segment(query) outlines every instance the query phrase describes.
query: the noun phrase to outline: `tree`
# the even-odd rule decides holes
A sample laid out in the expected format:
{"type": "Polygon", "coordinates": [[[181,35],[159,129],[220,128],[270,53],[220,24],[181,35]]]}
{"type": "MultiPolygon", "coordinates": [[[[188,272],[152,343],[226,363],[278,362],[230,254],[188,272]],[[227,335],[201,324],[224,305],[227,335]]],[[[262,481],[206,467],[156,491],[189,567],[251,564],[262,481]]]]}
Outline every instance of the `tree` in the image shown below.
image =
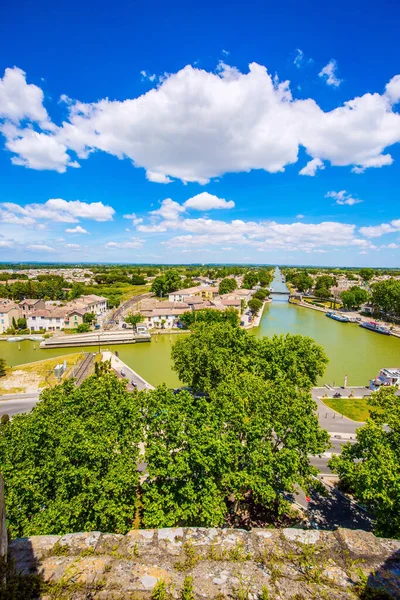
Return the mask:
{"type": "Polygon", "coordinates": [[[244,276],[242,282],[242,288],[245,289],[252,289],[258,282],[258,276],[256,272],[254,271],[248,271],[244,276]]]}
{"type": "Polygon", "coordinates": [[[367,283],[374,277],[375,273],[374,269],[368,268],[363,268],[359,270],[359,274],[363,281],[367,283]]]}
{"type": "Polygon", "coordinates": [[[290,334],[259,339],[239,328],[228,323],[195,323],[192,328],[192,335],[176,340],[171,353],[174,369],[177,373],[180,381],[197,391],[209,392],[230,376],[230,374],[251,371],[267,380],[273,380],[283,375],[300,389],[309,389],[317,384],[318,379],[323,375],[328,360],[322,348],[310,338],[303,336],[290,334]]]}
{"type": "Polygon", "coordinates": [[[328,299],[332,296],[331,295],[330,289],[326,288],[319,288],[315,290],[315,296],[322,299],[328,299]]]}
{"type": "Polygon", "coordinates": [[[97,317],[95,313],[88,312],[84,314],[83,319],[84,323],[88,323],[90,326],[95,320],[96,322],[97,317]]]}
{"type": "Polygon", "coordinates": [[[219,295],[227,294],[227,293],[231,292],[236,289],[237,289],[237,283],[235,279],[233,278],[226,278],[221,280],[218,291],[219,295]]]}
{"type": "Polygon", "coordinates": [[[169,270],[163,275],[155,278],[152,284],[151,291],[155,293],[157,296],[161,297],[165,296],[171,292],[175,291],[179,289],[181,285],[181,278],[178,271],[174,270],[169,270]]]}
{"type": "Polygon", "coordinates": [[[132,285],[145,285],[147,282],[145,278],[139,275],[134,274],[133,276],[132,274],[131,281],[132,285]]]}
{"type": "Polygon", "coordinates": [[[7,371],[6,368],[6,361],[4,358],[0,358],[0,377],[1,377],[5,376],[7,371]]]}
{"type": "Polygon", "coordinates": [[[336,278],[333,276],[327,275],[323,275],[316,278],[315,289],[316,296],[319,289],[328,290],[328,295],[324,296],[328,298],[330,297],[330,293],[331,287],[336,285],[337,283],[336,278]]]}
{"type": "Polygon", "coordinates": [[[7,424],[10,420],[10,418],[8,414],[4,413],[1,417],[0,421],[1,425],[3,425],[7,424]]]}
{"type": "Polygon", "coordinates": [[[273,279],[272,272],[271,270],[267,271],[268,270],[261,270],[263,271],[259,271],[258,276],[259,282],[262,287],[266,287],[269,286],[273,279]]]}
{"type": "Polygon", "coordinates": [[[129,314],[124,317],[124,321],[129,324],[133,326],[135,328],[139,323],[143,321],[143,316],[140,314],[135,314],[131,312],[129,314]]]}
{"type": "Polygon", "coordinates": [[[63,534],[73,531],[106,531],[124,533],[132,528],[138,504],[137,496],[138,480],[137,464],[138,458],[138,444],[141,439],[141,424],[137,394],[128,394],[125,384],[110,373],[101,377],[90,376],[77,389],[71,380],[41,393],[41,400],[31,413],[14,416],[11,422],[2,429],[0,437],[0,467],[6,485],[6,509],[10,532],[13,537],[52,534],[63,534]]]}
{"type": "Polygon", "coordinates": [[[292,279],[291,280],[294,286],[296,287],[299,292],[304,292],[307,290],[311,289],[313,286],[313,280],[311,276],[305,273],[301,273],[294,275],[292,279]]]}
{"type": "Polygon", "coordinates": [[[400,316],[400,280],[391,279],[382,281],[372,284],[372,296],[371,301],[375,308],[382,311],[386,314],[392,314],[395,316],[400,316]]]}
{"type": "Polygon", "coordinates": [[[342,453],[333,457],[329,464],[333,471],[339,475],[342,485],[350,491],[358,501],[367,506],[376,517],[376,534],[380,536],[399,537],[400,533],[400,398],[396,394],[396,389],[392,387],[384,387],[372,395],[368,401],[372,409],[370,417],[365,425],[357,430],[357,441],[354,445],[349,443],[343,446],[342,453]]]}
{"type": "Polygon", "coordinates": [[[367,301],[369,297],[369,295],[367,291],[357,286],[352,286],[349,290],[345,291],[340,294],[341,299],[345,308],[350,310],[353,309],[358,309],[361,305],[363,303],[367,301]]]}
{"type": "Polygon", "coordinates": [[[27,327],[27,323],[26,318],[22,317],[17,320],[17,325],[18,329],[26,329],[27,327]]]}
{"type": "Polygon", "coordinates": [[[79,324],[76,329],[77,333],[85,333],[90,331],[90,325],[87,323],[81,323],[83,324],[79,324]]]}
{"type": "Polygon", "coordinates": [[[238,311],[234,308],[228,308],[223,311],[209,308],[192,311],[188,311],[181,315],[180,320],[188,329],[197,323],[204,322],[208,323],[227,322],[234,326],[239,325],[239,316],[238,311]]]}
{"type": "MultiPolygon", "coordinates": [[[[213,526],[228,524],[232,526],[254,526],[254,515],[272,523],[290,508],[284,497],[298,485],[306,490],[313,484],[317,469],[309,464],[309,455],[319,454],[329,447],[328,434],[319,427],[316,406],[309,393],[309,387],[301,388],[286,374],[288,362],[296,362],[295,346],[286,345],[283,353],[281,340],[274,341],[270,352],[262,345],[253,346],[251,336],[236,327],[219,324],[196,329],[188,339],[192,341],[187,345],[178,340],[181,347],[174,357],[175,365],[182,348],[188,349],[187,365],[202,378],[207,394],[196,394],[185,391],[175,394],[164,387],[148,394],[144,418],[147,437],[146,454],[149,476],[143,486],[144,522],[147,527],[186,526],[200,525],[213,526]],[[254,358],[264,354],[268,358],[253,371],[254,358]],[[207,344],[204,335],[215,342],[204,357],[207,344]],[[266,370],[265,365],[273,361],[279,364],[266,370]],[[211,337],[205,333],[212,328],[211,337]]],[[[298,358],[306,360],[302,346],[298,358]]],[[[190,375],[184,383],[197,383],[190,375]]]]}
{"type": "Polygon", "coordinates": [[[254,297],[250,299],[248,303],[248,306],[253,313],[253,314],[257,315],[261,309],[263,305],[263,302],[259,299],[255,297],[254,297]]]}
{"type": "Polygon", "coordinates": [[[263,302],[268,297],[270,293],[269,290],[268,290],[261,288],[255,292],[253,296],[253,298],[256,298],[262,301],[263,302]]]}
{"type": "Polygon", "coordinates": [[[16,317],[12,317],[12,327],[15,329],[17,329],[17,322],[15,318],[16,317]]]}
{"type": "Polygon", "coordinates": [[[84,292],[84,287],[82,284],[78,283],[76,284],[74,284],[70,292],[69,293],[69,299],[71,300],[76,299],[82,296],[84,292]]]}

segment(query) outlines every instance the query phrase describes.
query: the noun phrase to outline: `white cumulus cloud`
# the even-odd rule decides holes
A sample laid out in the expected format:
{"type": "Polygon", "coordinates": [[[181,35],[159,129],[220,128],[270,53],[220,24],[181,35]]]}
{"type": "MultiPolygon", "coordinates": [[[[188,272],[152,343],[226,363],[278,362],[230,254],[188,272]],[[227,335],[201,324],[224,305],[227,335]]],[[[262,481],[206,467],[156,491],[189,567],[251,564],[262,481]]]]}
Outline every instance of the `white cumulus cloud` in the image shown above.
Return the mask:
{"type": "Polygon", "coordinates": [[[323,164],[322,160],[318,158],[315,158],[311,160],[299,171],[299,175],[314,176],[319,168],[321,170],[325,169],[325,165],[323,164]]]}
{"type": "MultiPolygon", "coordinates": [[[[42,204],[28,204],[21,206],[15,203],[0,203],[0,222],[12,223],[19,224],[32,225],[38,220],[50,220],[56,222],[78,223],[80,219],[84,219],[98,221],[109,221],[113,219],[115,211],[111,206],[105,205],[101,202],[86,203],[78,200],[74,201],[67,201],[63,199],[51,199],[42,204]]],[[[85,231],[81,231],[73,230],[68,233],[88,233],[85,231]]]]}
{"type": "Polygon", "coordinates": [[[371,238],[376,238],[389,233],[393,233],[400,230],[400,219],[396,220],[392,220],[391,223],[383,223],[379,225],[373,226],[366,226],[360,228],[360,233],[366,237],[371,238]]]}
{"type": "Polygon", "coordinates": [[[325,194],[325,198],[333,198],[336,204],[341,205],[347,205],[351,206],[363,202],[362,200],[354,197],[345,190],[342,190],[338,192],[334,191],[330,191],[325,194]]]}
{"type": "MultiPolygon", "coordinates": [[[[241,73],[237,68],[221,62],[213,73],[188,65],[176,73],[166,75],[157,86],[139,97],[116,101],[105,99],[90,103],[68,99],[65,104],[69,117],[59,126],[50,122],[43,103],[43,91],[27,83],[23,72],[16,68],[8,70],[1,81],[7,92],[2,104],[0,132],[6,137],[6,148],[13,153],[13,163],[35,169],[49,169],[63,172],[69,167],[76,167],[93,152],[100,151],[132,161],[134,167],[145,168],[147,180],[158,183],[168,183],[174,178],[187,182],[207,183],[210,179],[232,172],[247,172],[253,169],[260,169],[272,173],[280,172],[298,160],[299,147],[303,147],[310,157],[309,163],[299,171],[304,175],[314,175],[323,165],[350,166],[356,172],[389,165],[394,161],[386,149],[400,141],[400,115],[393,110],[400,97],[400,75],[394,75],[383,93],[367,93],[349,100],[328,112],[323,111],[314,99],[296,99],[291,92],[289,82],[271,76],[265,66],[251,62],[248,72],[241,73]],[[20,101],[19,85],[24,98],[34,96],[34,102],[20,101]],[[19,80],[16,88],[10,85],[10,75],[19,80]],[[20,117],[31,122],[27,125],[18,125],[20,117]]],[[[330,84],[337,87],[336,64],[330,61],[319,74],[330,84]]]]}
{"type": "Polygon", "coordinates": [[[65,229],[66,234],[67,233],[74,234],[89,234],[89,232],[85,229],[78,225],[74,228],[69,228],[65,229]]]}
{"type": "Polygon", "coordinates": [[[335,60],[331,59],[328,64],[323,67],[318,76],[322,78],[326,81],[327,85],[338,87],[343,81],[336,76],[337,64],[335,60]]]}
{"type": "Polygon", "coordinates": [[[227,200],[218,197],[207,192],[203,192],[185,201],[183,205],[185,208],[189,208],[200,211],[207,211],[213,209],[229,209],[234,208],[235,204],[232,200],[227,201],[227,200]]]}

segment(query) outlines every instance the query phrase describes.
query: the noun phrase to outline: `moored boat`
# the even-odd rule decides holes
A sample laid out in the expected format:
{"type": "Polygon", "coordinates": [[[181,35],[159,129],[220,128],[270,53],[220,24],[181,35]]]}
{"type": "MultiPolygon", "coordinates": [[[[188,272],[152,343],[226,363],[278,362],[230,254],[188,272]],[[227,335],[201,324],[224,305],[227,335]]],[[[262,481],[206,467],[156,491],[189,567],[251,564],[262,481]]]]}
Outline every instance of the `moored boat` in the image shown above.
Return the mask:
{"type": "Polygon", "coordinates": [[[377,323],[373,321],[367,321],[365,322],[360,322],[360,326],[369,330],[372,331],[386,335],[391,335],[391,333],[390,329],[377,323]]]}
{"type": "Polygon", "coordinates": [[[347,316],[343,315],[341,315],[332,311],[328,311],[326,314],[326,316],[334,320],[341,322],[350,322],[350,320],[347,316]]]}

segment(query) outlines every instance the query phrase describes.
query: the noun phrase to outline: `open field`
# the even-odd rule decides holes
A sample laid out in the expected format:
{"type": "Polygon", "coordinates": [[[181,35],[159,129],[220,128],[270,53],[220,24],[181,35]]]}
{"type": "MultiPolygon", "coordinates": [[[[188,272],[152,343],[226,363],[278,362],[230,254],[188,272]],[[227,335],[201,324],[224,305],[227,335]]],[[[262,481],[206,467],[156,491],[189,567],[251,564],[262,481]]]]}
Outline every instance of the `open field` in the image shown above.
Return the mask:
{"type": "Polygon", "coordinates": [[[65,360],[67,363],[67,374],[76,362],[82,357],[82,353],[79,352],[66,355],[15,367],[9,368],[6,376],[0,379],[0,394],[28,393],[35,392],[39,389],[46,387],[55,385],[58,381],[54,374],[54,368],[65,360]]]}
{"type": "Polygon", "coordinates": [[[370,408],[368,402],[368,398],[321,398],[322,402],[328,407],[353,420],[359,422],[365,422],[370,414],[370,408]]]}
{"type": "Polygon", "coordinates": [[[108,298],[118,300],[122,303],[131,298],[146,293],[150,291],[150,285],[133,285],[122,283],[116,283],[112,284],[102,284],[94,286],[85,286],[84,290],[84,294],[94,294],[108,298]]]}

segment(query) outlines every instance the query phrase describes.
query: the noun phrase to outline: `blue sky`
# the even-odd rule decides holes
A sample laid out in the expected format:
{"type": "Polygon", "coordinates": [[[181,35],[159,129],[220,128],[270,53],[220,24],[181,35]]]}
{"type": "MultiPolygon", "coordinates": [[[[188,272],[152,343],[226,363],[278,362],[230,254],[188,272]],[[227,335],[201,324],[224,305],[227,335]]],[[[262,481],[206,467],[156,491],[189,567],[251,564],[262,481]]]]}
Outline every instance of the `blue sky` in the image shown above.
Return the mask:
{"type": "Polygon", "coordinates": [[[187,2],[38,3],[4,1],[0,31],[0,260],[139,262],[242,262],[344,265],[399,266],[400,236],[399,170],[400,166],[400,51],[397,27],[400,9],[396,2],[336,1],[331,7],[315,2],[203,2],[194,8],[187,2]]]}

